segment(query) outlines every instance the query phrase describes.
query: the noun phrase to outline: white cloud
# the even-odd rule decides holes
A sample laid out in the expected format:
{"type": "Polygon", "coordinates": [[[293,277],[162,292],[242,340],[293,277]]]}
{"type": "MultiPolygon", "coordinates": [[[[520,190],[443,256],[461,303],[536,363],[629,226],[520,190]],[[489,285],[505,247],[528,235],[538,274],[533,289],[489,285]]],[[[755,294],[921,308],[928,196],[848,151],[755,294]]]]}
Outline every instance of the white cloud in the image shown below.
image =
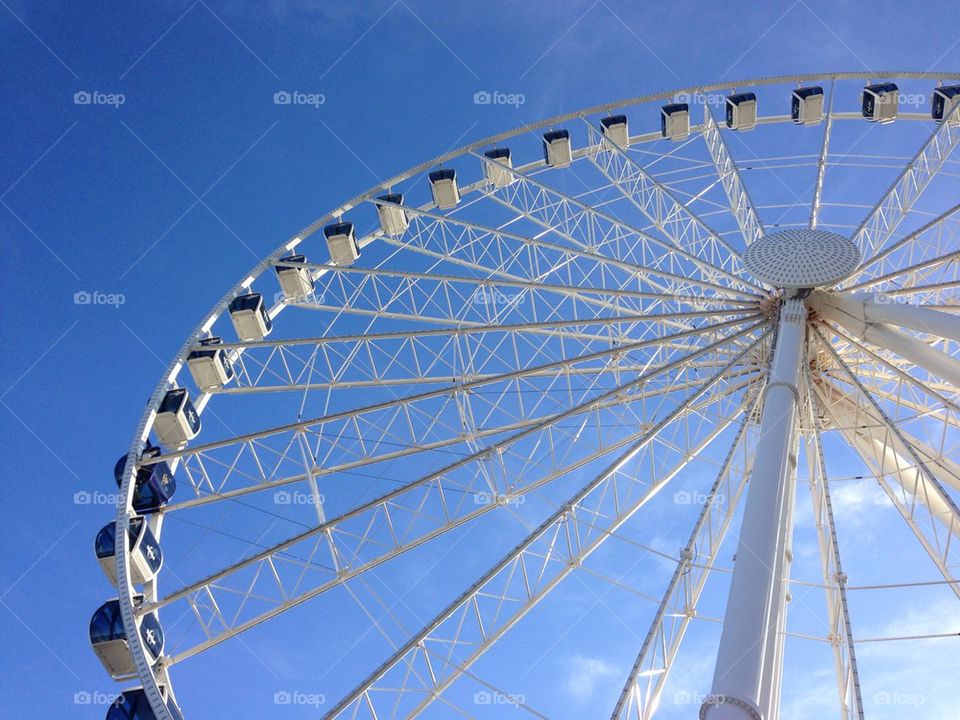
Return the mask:
{"type": "Polygon", "coordinates": [[[566,691],[576,700],[581,703],[591,700],[599,685],[606,681],[619,676],[620,672],[616,666],[600,658],[588,657],[577,655],[570,658],[565,687],[566,691]]]}

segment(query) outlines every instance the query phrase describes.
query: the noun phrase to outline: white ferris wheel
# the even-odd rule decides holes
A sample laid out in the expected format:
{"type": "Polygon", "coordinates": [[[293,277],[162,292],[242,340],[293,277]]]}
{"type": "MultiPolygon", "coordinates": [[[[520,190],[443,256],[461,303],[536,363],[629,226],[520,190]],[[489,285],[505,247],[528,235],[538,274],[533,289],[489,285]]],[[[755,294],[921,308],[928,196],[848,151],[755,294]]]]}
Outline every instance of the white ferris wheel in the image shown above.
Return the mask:
{"type": "MultiPolygon", "coordinates": [[[[97,537],[97,556],[116,591],[91,620],[91,642],[113,678],[138,684],[109,708],[108,719],[192,718],[190,694],[173,694],[196,667],[295,612],[335,647],[368,642],[347,690],[317,708],[326,718],[501,717],[495,703],[463,705],[470,687],[498,691],[480,672],[573,576],[618,577],[615,567],[646,567],[633,615],[639,637],[607,703],[591,708],[590,717],[649,719],[671,703],[663,691],[684,655],[681,643],[713,612],[717,651],[692,711],[707,720],[774,720],[795,674],[783,671],[791,604],[794,524],[802,501],[812,508],[838,718],[864,717],[859,645],[831,498],[831,481],[857,471],[880,487],[935,580],[957,596],[960,475],[960,164],[960,74],[876,72],[776,77],[661,93],[579,111],[490,137],[420,165],[345,203],[283,243],[228,292],[187,339],[152,395],[128,452],[115,468],[121,494],[116,516],[97,537]],[[630,528],[652,529],[674,515],[684,543],[655,557],[630,528]],[[447,581],[419,594],[410,568],[373,580],[411,557],[444,564],[447,581]],[[669,508],[670,484],[692,490],[687,506],[669,508]],[[392,617],[401,594],[423,622],[392,617]],[[720,583],[720,604],[702,607],[709,583],[720,583]],[[167,570],[175,551],[191,561],[167,570]]],[[[529,696],[509,695],[514,710],[541,718],[529,696]]],[[[243,693],[227,673],[218,692],[243,693]]],[[[513,659],[527,646],[514,643],[502,655],[513,659]]],[[[277,631],[278,654],[292,636],[277,631]]]]}

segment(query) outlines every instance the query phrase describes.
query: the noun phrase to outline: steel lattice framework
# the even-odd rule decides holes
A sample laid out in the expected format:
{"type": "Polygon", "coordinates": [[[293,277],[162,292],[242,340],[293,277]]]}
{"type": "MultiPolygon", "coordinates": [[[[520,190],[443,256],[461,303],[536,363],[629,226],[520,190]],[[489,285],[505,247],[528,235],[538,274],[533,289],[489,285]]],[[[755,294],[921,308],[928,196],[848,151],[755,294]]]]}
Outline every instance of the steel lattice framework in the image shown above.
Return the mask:
{"type": "Polygon", "coordinates": [[[349,604],[384,641],[322,711],[327,718],[492,717],[463,706],[466,688],[483,688],[523,713],[543,718],[532,699],[484,680],[481,658],[496,657],[506,638],[576,577],[600,578],[629,591],[627,580],[609,578],[611,553],[624,573],[649,554],[668,487],[698,483],[703,495],[685,516],[680,550],[659,555],[667,574],[651,572],[657,594],[633,588],[643,607],[643,629],[616,683],[619,692],[589,716],[644,720],[655,716],[692,629],[709,620],[701,606],[719,576],[731,578],[711,696],[702,699],[701,718],[776,720],[787,680],[783,673],[797,488],[809,489],[826,608],[822,638],[833,654],[839,718],[865,717],[857,628],[832,494],[839,475],[829,448],[839,442],[883,492],[948,590],[960,598],[960,507],[960,159],[960,105],[949,105],[941,122],[902,108],[895,124],[868,125],[859,111],[857,87],[875,77],[929,88],[957,83],[960,74],[874,72],[767,78],[734,84],[757,93],[760,109],[782,106],[796,86],[823,86],[824,114],[808,127],[795,127],[789,114],[760,115],[750,136],[731,128],[714,106],[729,84],[678,90],[579,111],[479,141],[412,169],[347,202],[285,242],[228,292],[188,339],[155,390],[128,452],[115,536],[127,537],[137,470],[166,462],[178,480],[178,494],[149,520],[164,549],[199,558],[134,587],[129,550],[117,554],[120,607],[135,669],[156,718],[174,720],[168,705],[178,671],[281,616],[349,604]],[[749,273],[742,255],[773,228],[828,230],[852,239],[861,260],[840,283],[798,290],[771,287],[749,273]],[[410,557],[442,562],[475,527],[489,551],[472,580],[409,609],[398,586],[410,557]],[[191,442],[140,457],[167,391],[187,387],[205,426],[191,442]],[[256,290],[266,299],[274,332],[258,340],[236,340],[227,308],[235,297],[256,290]],[[231,381],[201,390],[191,378],[186,357],[213,335],[235,371],[231,381]],[[527,133],[568,127],[574,140],[568,167],[555,167],[523,150],[527,133]],[[329,262],[320,229],[343,219],[355,224],[360,258],[350,266],[329,262]],[[689,108],[689,134],[671,141],[655,130],[660,104],[699,97],[689,108]],[[169,639],[163,657],[152,664],[136,627],[148,611],[162,615],[169,639]],[[460,199],[443,209],[429,195],[428,173],[440,166],[456,169],[460,199]],[[294,266],[312,280],[313,291],[295,297],[276,292],[276,268],[294,266]],[[856,150],[865,134],[891,136],[907,156],[856,150]],[[619,138],[597,120],[622,112],[634,131],[619,138]],[[385,208],[404,221],[389,229],[376,220],[385,208]],[[731,543],[739,543],[732,571],[727,567],[731,543]]]}

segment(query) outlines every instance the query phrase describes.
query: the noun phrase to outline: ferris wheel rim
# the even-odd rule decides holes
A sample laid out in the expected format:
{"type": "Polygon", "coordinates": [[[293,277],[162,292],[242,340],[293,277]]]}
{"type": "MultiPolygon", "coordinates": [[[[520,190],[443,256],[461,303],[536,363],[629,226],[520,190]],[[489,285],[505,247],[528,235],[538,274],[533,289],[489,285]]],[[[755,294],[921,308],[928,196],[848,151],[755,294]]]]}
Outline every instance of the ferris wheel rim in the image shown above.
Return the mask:
{"type": "MultiPolygon", "coordinates": [[[[677,89],[593,106],[553,117],[480,139],[413,167],[365,191],[316,220],[261,260],[241,281],[228,290],[188,338],[169,365],[154,391],[141,418],[127,457],[127,464],[118,499],[116,525],[118,534],[130,515],[136,465],[143,443],[148,440],[154,417],[166,391],[176,385],[176,378],[184,367],[187,354],[223,313],[232,299],[251,286],[254,281],[275,265],[284,253],[289,253],[323,226],[363,203],[373,201],[377,194],[389,190],[394,185],[458,157],[477,153],[481,149],[520,135],[571,120],[673,97],[681,93],[701,93],[724,89],[820,80],[853,80],[867,78],[899,78],[941,80],[960,77],[960,72],[875,72],[812,73],[759,78],[677,89]]],[[[161,684],[171,689],[165,666],[157,670],[148,663],[140,637],[135,633],[127,633],[132,636],[131,651],[143,687],[158,717],[164,717],[167,710],[159,690],[161,684]]],[[[117,556],[120,604],[124,625],[132,629],[136,623],[133,604],[134,589],[129,579],[129,550],[126,543],[120,543],[122,550],[117,556]]],[[[784,117],[763,118],[768,122],[788,122],[784,117]]],[[[476,184],[463,189],[465,195],[476,190],[476,184]]],[[[156,601],[156,584],[151,584],[150,591],[156,601]]],[[[854,288],[869,283],[871,279],[864,279],[854,288]]],[[[906,116],[903,120],[914,121],[922,118],[906,116]]]]}

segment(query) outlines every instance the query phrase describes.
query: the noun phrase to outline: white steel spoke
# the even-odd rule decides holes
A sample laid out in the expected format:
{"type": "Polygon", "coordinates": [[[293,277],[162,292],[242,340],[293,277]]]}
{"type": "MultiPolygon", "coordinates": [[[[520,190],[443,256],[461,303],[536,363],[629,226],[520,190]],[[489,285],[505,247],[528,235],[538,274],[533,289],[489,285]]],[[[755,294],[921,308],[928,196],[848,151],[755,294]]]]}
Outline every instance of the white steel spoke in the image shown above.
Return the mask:
{"type": "MultiPolygon", "coordinates": [[[[180,505],[192,505],[279,486],[304,479],[298,452],[291,461],[288,455],[299,433],[309,432],[313,456],[329,463],[335,457],[341,462],[359,462],[378,452],[397,452],[396,448],[415,448],[462,433],[461,418],[453,394],[470,391],[475,402],[488,401],[486,427],[508,426],[524,419],[526,413],[553,409],[557,414],[525,432],[544,429],[565,417],[569,407],[589,409],[591,403],[601,404],[606,398],[650,382],[644,373],[629,382],[615,381],[614,388],[594,397],[589,394],[604,374],[596,373],[590,386],[573,392],[563,369],[583,363],[598,363],[602,368],[612,361],[653,365],[676,353],[694,350],[686,359],[699,359],[706,351],[695,345],[671,347],[669,342],[713,334],[758,319],[754,316],[645,340],[500,373],[493,377],[462,379],[451,385],[373,404],[174,451],[143,461],[150,464],[179,457],[198,497],[191,501],[180,501],[180,505]],[[518,410],[501,406],[496,399],[529,389],[539,390],[537,400],[518,410]],[[492,393],[481,396],[475,391],[487,387],[492,393]]],[[[730,338],[705,346],[713,349],[752,330],[756,325],[734,333],[730,338]]],[[[666,385],[676,378],[664,378],[666,385]]]]}
{"type": "Polygon", "coordinates": [[[830,630],[828,637],[833,648],[842,720],[863,720],[863,706],[855,648],[846,594],[847,577],[842,568],[821,436],[816,417],[813,384],[808,367],[805,376],[805,391],[807,435],[805,444],[808,479],[820,552],[821,564],[830,630]]]}
{"type": "MultiPolygon", "coordinates": [[[[269,571],[278,560],[301,566],[282,552],[302,543],[300,556],[313,557],[317,546],[328,538],[336,548],[338,570],[306,566],[294,585],[277,588],[266,582],[273,601],[262,594],[258,597],[260,614],[253,618],[244,617],[238,612],[232,620],[217,612],[204,628],[209,640],[177,656],[181,659],[212,646],[328,589],[355,573],[377,565],[490,509],[490,503],[478,504],[474,498],[481,495],[508,500],[585,465],[628,443],[630,439],[601,432],[585,434],[581,430],[598,421],[587,416],[570,428],[557,427],[558,421],[575,416],[630,389],[625,385],[549,419],[554,431],[545,436],[533,427],[482,448],[475,453],[321,525],[162,599],[160,606],[187,597],[194,606],[211,602],[221,586],[227,595],[237,592],[222,584],[224,579],[236,574],[235,583],[277,576],[269,571]]],[[[743,375],[734,367],[749,350],[743,348],[714,376],[713,383],[722,379],[738,391],[752,384],[750,380],[738,384],[731,381],[743,375]]],[[[683,381],[690,372],[683,369],[684,356],[630,383],[634,387],[657,376],[677,373],[676,380],[683,381]]],[[[718,392],[699,412],[726,398],[718,392]]],[[[704,391],[702,385],[691,384],[694,401],[704,391]]],[[[761,326],[754,326],[736,335],[747,337],[761,326]]],[[[709,353],[710,345],[697,353],[709,353]]],[[[748,349],[760,342],[754,339],[748,349]]]]}
{"type": "Polygon", "coordinates": [[[704,222],[632,158],[629,154],[584,119],[587,126],[591,146],[598,150],[588,154],[589,159],[618,189],[636,207],[675,245],[713,265],[735,287],[747,289],[753,292],[762,291],[761,287],[743,277],[744,270],[738,253],[704,222]]]}
{"type": "MultiPolygon", "coordinates": [[[[490,190],[487,196],[539,226],[582,245],[644,267],[681,275],[688,278],[698,277],[707,282],[716,284],[724,277],[725,271],[682,247],[643,232],[605,212],[554,189],[518,169],[512,169],[516,180],[508,185],[490,190]]],[[[725,288],[727,293],[736,292],[730,288],[725,288]]]]}
{"type": "Polygon", "coordinates": [[[920,281],[929,279],[945,281],[951,279],[957,280],[957,265],[960,258],[960,204],[956,204],[902,239],[891,245],[864,263],[859,270],[854,284],[846,283],[846,288],[851,291],[867,289],[877,289],[883,291],[890,287],[918,285],[920,281]]]}
{"type": "MultiPolygon", "coordinates": [[[[885,413],[819,331],[815,330],[817,337],[828,349],[837,363],[846,369],[850,382],[860,391],[852,396],[831,384],[817,382],[814,387],[823,408],[832,422],[875,474],[877,480],[946,579],[952,582],[956,580],[955,571],[960,565],[953,536],[960,535],[960,514],[955,503],[916,451],[890,421],[885,413]]],[[[952,588],[960,598],[960,586],[952,583],[952,588]]]]}
{"type": "MultiPolygon", "coordinates": [[[[694,392],[684,403],[648,431],[645,436],[570,499],[460,597],[455,600],[328,713],[326,717],[377,718],[377,708],[403,708],[406,717],[416,717],[469,666],[485,652],[654,495],[692,459],[686,450],[670,455],[670,444],[651,445],[652,439],[676,420],[684,418],[693,402],[723,377],[723,370],[694,392]],[[659,449],[680,461],[664,475],[645,482],[630,463],[639,456],[659,449]],[[428,674],[421,669],[429,662],[433,672],[428,674]],[[482,598],[497,598],[489,606],[482,598]]],[[[709,423],[683,424],[681,437],[689,437],[699,450],[713,441],[743,409],[742,398],[732,411],[709,423]]]]}
{"type": "Polygon", "coordinates": [[[901,223],[960,142],[960,127],[951,120],[960,113],[960,104],[954,103],[952,109],[941,124],[937,125],[928,139],[857,229],[853,238],[860,251],[861,268],[842,283],[841,287],[849,287],[859,279],[865,265],[884,249],[901,223]]]}
{"type": "Polygon", "coordinates": [[[738,167],[724,140],[722,133],[713,116],[709,104],[704,104],[704,115],[703,136],[724,190],[730,203],[730,211],[736,219],[745,243],[749,245],[764,235],[764,228],[740,175],[738,167]]]}
{"type": "MultiPolygon", "coordinates": [[[[531,237],[470,222],[460,216],[442,216],[428,210],[405,208],[407,213],[421,220],[408,226],[408,233],[396,240],[384,238],[391,244],[431,254],[437,258],[498,275],[538,281],[559,277],[565,282],[568,292],[576,288],[599,290],[613,281],[615,287],[622,287],[628,282],[640,279],[663,292],[672,292],[678,283],[742,298],[754,295],[759,288],[733,288],[665,271],[652,263],[653,254],[641,255],[637,261],[601,253],[605,243],[600,241],[584,242],[531,216],[537,224],[569,241],[569,245],[565,246],[537,237],[531,237]]],[[[563,196],[568,203],[576,203],[571,197],[563,196]]],[[[628,228],[639,235],[639,230],[628,228]]]]}
{"type": "Polygon", "coordinates": [[[611,720],[650,720],[658,708],[662,691],[688,626],[696,615],[698,602],[727,531],[750,473],[757,437],[748,437],[754,414],[764,387],[758,386],[755,400],[749,403],[739,429],[685,546],[613,712],[611,720]]]}
{"type": "Polygon", "coordinates": [[[817,229],[822,200],[822,194],[828,154],[834,119],[833,113],[836,85],[835,79],[831,84],[829,106],[826,113],[826,118],[821,148],[817,165],[817,171],[808,226],[812,229],[817,229]]]}

